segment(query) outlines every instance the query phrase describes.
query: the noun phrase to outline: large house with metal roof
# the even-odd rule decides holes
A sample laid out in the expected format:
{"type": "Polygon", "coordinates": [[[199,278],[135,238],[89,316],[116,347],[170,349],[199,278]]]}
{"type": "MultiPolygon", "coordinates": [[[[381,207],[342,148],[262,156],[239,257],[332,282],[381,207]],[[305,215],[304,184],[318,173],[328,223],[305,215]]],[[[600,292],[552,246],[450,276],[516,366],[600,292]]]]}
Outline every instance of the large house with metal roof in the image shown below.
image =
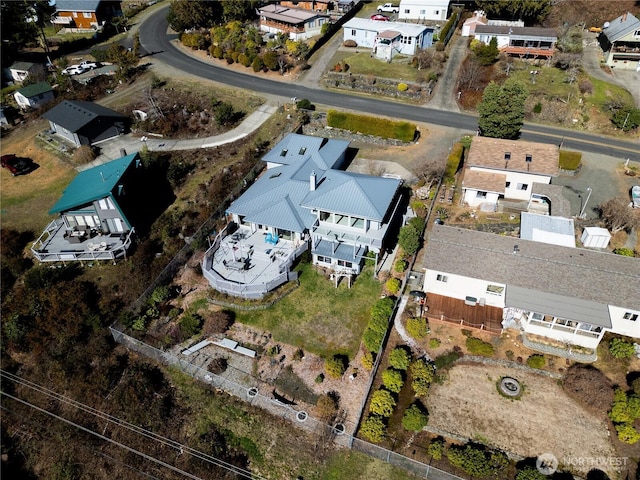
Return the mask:
{"type": "Polygon", "coordinates": [[[46,112],[42,116],[49,121],[51,130],[57,135],[77,146],[86,145],[92,145],[109,139],[124,133],[128,125],[127,117],[115,111],[92,102],[84,101],[71,101],[65,100],[46,112]]]}
{"type": "Polygon", "coordinates": [[[46,228],[30,249],[39,262],[114,260],[124,257],[131,244],[134,227],[130,222],[126,212],[133,210],[140,199],[138,184],[142,181],[141,174],[142,169],[139,155],[135,153],[80,172],[64,191],[62,196],[50,210],[48,214],[59,215],[46,228]]]}
{"type": "Polygon", "coordinates": [[[399,20],[411,20],[419,22],[430,21],[434,21],[441,22],[445,21],[448,17],[449,0],[400,0],[398,16],[399,20]]]}
{"type": "Polygon", "coordinates": [[[423,25],[399,22],[379,21],[362,18],[352,18],[343,25],[343,33],[344,41],[352,40],[360,47],[370,48],[375,56],[386,61],[391,61],[395,55],[415,55],[421,49],[429,48],[433,42],[433,36],[435,28],[423,25]]]}
{"type": "Polygon", "coordinates": [[[400,180],[348,172],[340,169],[344,163],[349,142],[290,133],[262,158],[267,164],[267,169],[245,193],[230,205],[228,213],[237,229],[230,236],[227,230],[219,234],[203,260],[203,273],[214,288],[229,294],[253,298],[259,297],[295,276],[289,268],[297,257],[309,249],[314,263],[340,274],[355,275],[359,273],[367,255],[371,253],[375,259],[386,244],[389,227],[398,212],[400,201],[400,180]]]}
{"type": "Polygon", "coordinates": [[[54,100],[55,96],[54,92],[51,86],[47,81],[40,82],[21,88],[14,93],[14,97],[18,106],[22,109],[36,109],[41,107],[54,100]]]}
{"type": "Polygon", "coordinates": [[[257,11],[260,19],[260,30],[269,33],[281,33],[286,35],[290,40],[299,41],[320,35],[322,27],[325,23],[329,23],[330,19],[329,15],[321,11],[308,10],[301,8],[294,8],[282,5],[274,4],[270,4],[262,7],[257,11]]]}
{"type": "Polygon", "coordinates": [[[555,245],[448,226],[435,225],[430,233],[424,259],[425,274],[424,287],[427,297],[428,317],[464,324],[473,320],[478,327],[492,325],[500,330],[501,324],[520,328],[524,333],[526,344],[535,347],[554,346],[559,348],[577,346],[594,351],[603,336],[607,332],[640,339],[640,296],[637,289],[640,284],[640,259],[584,249],[555,245]]]}
{"type": "Polygon", "coordinates": [[[495,210],[500,199],[539,205],[543,208],[551,202],[544,195],[536,194],[534,186],[540,184],[547,185],[551,183],[551,179],[559,175],[559,147],[554,145],[477,136],[472,141],[468,156],[465,160],[462,185],[463,193],[463,202],[469,206],[480,207],[484,210],[495,210]]]}
{"type": "Polygon", "coordinates": [[[56,10],[51,20],[54,25],[59,29],[64,28],[82,30],[97,30],[114,17],[118,16],[122,16],[121,0],[56,0],[55,4],[56,10]]]}
{"type": "Polygon", "coordinates": [[[611,67],[622,69],[630,69],[640,71],[640,20],[628,12],[613,20],[605,23],[603,30],[600,36],[601,43],[605,52],[605,63],[611,67]]]}

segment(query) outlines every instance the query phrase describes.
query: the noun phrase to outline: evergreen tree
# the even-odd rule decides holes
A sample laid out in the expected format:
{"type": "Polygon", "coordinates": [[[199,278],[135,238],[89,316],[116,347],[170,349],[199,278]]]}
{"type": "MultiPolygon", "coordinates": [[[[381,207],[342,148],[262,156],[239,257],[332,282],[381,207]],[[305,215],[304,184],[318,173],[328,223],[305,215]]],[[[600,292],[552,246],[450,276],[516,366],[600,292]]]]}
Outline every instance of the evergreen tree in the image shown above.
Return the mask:
{"type": "Polygon", "coordinates": [[[516,81],[509,79],[501,85],[491,82],[484,91],[482,102],[478,105],[479,119],[479,126],[483,136],[498,138],[514,139],[518,137],[523,124],[525,111],[524,106],[528,93],[524,85],[516,81]]]}

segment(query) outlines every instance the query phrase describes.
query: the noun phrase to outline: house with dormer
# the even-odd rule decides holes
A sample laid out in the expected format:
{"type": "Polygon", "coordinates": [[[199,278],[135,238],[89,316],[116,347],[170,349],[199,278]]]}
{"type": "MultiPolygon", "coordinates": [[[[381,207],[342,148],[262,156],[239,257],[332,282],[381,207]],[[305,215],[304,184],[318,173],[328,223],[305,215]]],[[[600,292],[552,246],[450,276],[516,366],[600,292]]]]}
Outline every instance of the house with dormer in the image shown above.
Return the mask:
{"type": "Polygon", "coordinates": [[[143,168],[138,154],[135,153],[80,172],[65,189],[62,196],[50,209],[49,214],[58,216],[45,229],[31,247],[32,254],[40,262],[92,261],[101,260],[113,261],[125,257],[130,246],[135,229],[130,220],[130,215],[141,203],[144,194],[139,186],[143,179],[143,168]]]}
{"type": "Polygon", "coordinates": [[[559,147],[555,145],[478,136],[473,138],[466,161],[462,181],[463,199],[464,204],[474,207],[482,205],[484,210],[495,209],[500,199],[529,203],[533,198],[534,184],[551,184],[552,178],[559,175],[559,147]]]}
{"type": "Polygon", "coordinates": [[[390,241],[386,236],[399,211],[401,180],[354,173],[342,170],[349,142],[290,133],[262,158],[267,163],[267,169],[245,193],[230,205],[227,211],[232,227],[217,237],[203,259],[203,273],[214,288],[229,294],[252,298],[260,297],[296,275],[289,269],[296,258],[306,251],[310,251],[313,263],[336,272],[352,275],[358,275],[369,253],[376,259],[390,241]]]}
{"type": "Polygon", "coordinates": [[[640,339],[640,297],[637,292],[640,281],[640,259],[591,250],[529,240],[443,225],[435,225],[430,233],[423,263],[425,270],[424,287],[428,317],[476,327],[498,333],[504,328],[516,328],[522,331],[525,345],[548,351],[548,347],[558,347],[570,355],[572,347],[578,346],[593,353],[606,332],[640,339]]]}

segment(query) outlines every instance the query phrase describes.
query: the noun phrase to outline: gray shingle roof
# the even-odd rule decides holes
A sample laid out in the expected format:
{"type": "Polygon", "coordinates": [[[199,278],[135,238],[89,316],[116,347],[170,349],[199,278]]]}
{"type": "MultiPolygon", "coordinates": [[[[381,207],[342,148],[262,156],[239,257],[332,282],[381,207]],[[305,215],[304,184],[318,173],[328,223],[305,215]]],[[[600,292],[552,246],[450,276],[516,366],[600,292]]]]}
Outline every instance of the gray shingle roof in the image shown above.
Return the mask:
{"type": "Polygon", "coordinates": [[[477,25],[475,31],[475,35],[482,34],[509,35],[513,38],[528,37],[537,37],[557,40],[557,35],[556,30],[552,28],[530,27],[502,26],[504,25],[477,25]]]}
{"type": "Polygon", "coordinates": [[[612,43],[623,37],[632,30],[640,29],[640,21],[635,16],[628,12],[611,21],[607,27],[603,29],[603,32],[609,40],[612,43]]]}
{"type": "Polygon", "coordinates": [[[88,11],[92,12],[97,10],[101,0],[56,0],[55,5],[57,11],[88,11]]]}
{"type": "Polygon", "coordinates": [[[496,282],[529,290],[531,298],[541,294],[560,295],[564,298],[640,310],[640,259],[579,248],[569,248],[447,226],[434,225],[428,240],[423,267],[433,270],[496,282]],[[518,245],[519,252],[514,254],[514,245],[518,245]]]}
{"type": "Polygon", "coordinates": [[[74,133],[100,116],[121,119],[125,119],[125,116],[117,112],[92,102],[84,101],[69,101],[65,100],[48,111],[43,114],[44,118],[56,124],[61,126],[74,133]]]}

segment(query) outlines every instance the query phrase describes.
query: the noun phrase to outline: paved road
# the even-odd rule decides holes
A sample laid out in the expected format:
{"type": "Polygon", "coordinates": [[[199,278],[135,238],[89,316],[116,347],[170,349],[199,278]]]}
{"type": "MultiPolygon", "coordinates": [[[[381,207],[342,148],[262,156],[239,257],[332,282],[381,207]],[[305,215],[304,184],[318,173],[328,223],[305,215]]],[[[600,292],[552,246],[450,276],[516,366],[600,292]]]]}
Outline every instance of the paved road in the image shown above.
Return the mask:
{"type": "MultiPolygon", "coordinates": [[[[140,27],[140,35],[142,47],[149,54],[179,71],[185,71],[198,76],[244,89],[261,92],[286,98],[306,98],[314,103],[333,106],[379,115],[461,129],[473,134],[477,129],[477,120],[475,116],[429,108],[407,105],[384,100],[367,98],[307,87],[302,85],[277,82],[213,66],[184,55],[171,44],[171,39],[176,37],[167,34],[166,9],[156,10],[140,27]]],[[[563,144],[564,148],[591,152],[640,161],[640,141],[625,141],[571,130],[526,123],[520,136],[524,140],[545,143],[563,144]]]]}

